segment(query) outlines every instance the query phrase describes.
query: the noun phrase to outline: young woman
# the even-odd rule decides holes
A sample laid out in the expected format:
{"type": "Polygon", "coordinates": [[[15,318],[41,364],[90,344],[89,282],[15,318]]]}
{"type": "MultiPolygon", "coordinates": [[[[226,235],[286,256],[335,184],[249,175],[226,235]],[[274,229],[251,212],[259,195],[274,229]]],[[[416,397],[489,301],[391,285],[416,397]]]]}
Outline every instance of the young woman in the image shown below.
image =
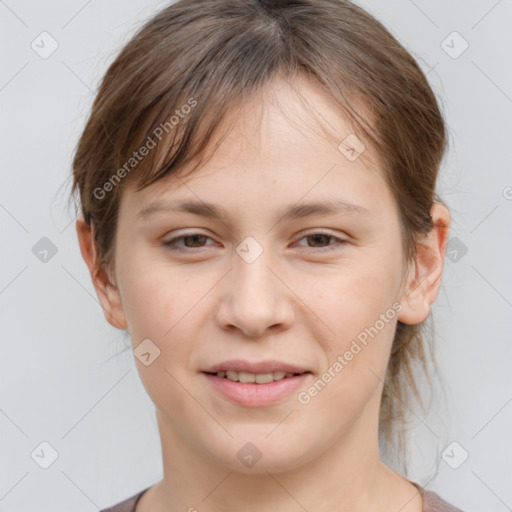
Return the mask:
{"type": "Polygon", "coordinates": [[[73,191],[79,194],[81,215],[76,224],[79,244],[108,322],[129,333],[140,377],[156,409],[163,455],[164,479],[109,509],[114,512],[326,511],[390,512],[457,511],[439,496],[393,470],[381,460],[380,447],[399,446],[409,388],[416,392],[413,368],[425,363],[425,324],[440,287],[450,219],[449,210],[436,193],[436,179],[447,144],[446,127],[435,96],[417,62],[376,19],[348,0],[180,0],[157,13],[127,44],[105,74],[73,161],[73,191]]]}

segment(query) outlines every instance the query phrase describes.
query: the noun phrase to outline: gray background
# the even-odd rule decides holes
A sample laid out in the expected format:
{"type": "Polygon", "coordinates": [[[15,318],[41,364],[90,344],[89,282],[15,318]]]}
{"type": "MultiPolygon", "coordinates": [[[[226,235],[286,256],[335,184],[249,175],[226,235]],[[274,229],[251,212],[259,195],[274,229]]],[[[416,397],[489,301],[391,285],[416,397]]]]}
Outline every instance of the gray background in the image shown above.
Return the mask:
{"type": "MultiPolygon", "coordinates": [[[[110,0],[26,1],[0,0],[0,29],[2,60],[0,68],[1,150],[0,224],[2,237],[0,275],[1,345],[0,366],[0,511],[93,511],[118,502],[161,479],[160,447],[153,407],[137,375],[131,351],[115,356],[126,346],[122,334],[106,323],[79,251],[72,213],[65,208],[72,154],[99,81],[109,63],[137,27],[167,2],[140,0],[110,0]],[[59,43],[56,51],[44,60],[30,45],[45,30],[59,43]],[[45,440],[59,455],[47,470],[39,466],[52,451],[43,445],[45,457],[37,457],[45,440]],[[45,236],[58,250],[40,260],[45,236]]],[[[426,417],[414,409],[409,477],[467,512],[512,511],[512,324],[512,174],[511,170],[512,98],[512,3],[508,1],[375,0],[358,2],[379,18],[419,61],[441,102],[449,126],[451,148],[442,170],[438,189],[454,215],[442,289],[434,306],[439,366],[446,394],[437,389],[433,409],[426,417]],[[455,30],[469,43],[468,49],[459,56],[463,41],[451,35],[455,30]],[[465,451],[470,456],[460,465],[465,451]]]]}

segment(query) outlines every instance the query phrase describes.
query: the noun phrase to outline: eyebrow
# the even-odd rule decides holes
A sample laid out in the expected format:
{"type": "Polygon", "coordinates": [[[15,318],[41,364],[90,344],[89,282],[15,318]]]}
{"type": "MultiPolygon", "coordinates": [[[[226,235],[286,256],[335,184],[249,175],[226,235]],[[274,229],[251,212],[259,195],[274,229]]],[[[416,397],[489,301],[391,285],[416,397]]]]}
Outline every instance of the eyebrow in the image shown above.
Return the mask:
{"type": "MultiPolygon", "coordinates": [[[[297,203],[286,206],[276,220],[291,220],[316,215],[345,214],[357,214],[368,218],[371,214],[369,210],[362,206],[348,201],[337,199],[325,199],[327,200],[305,203],[297,203]]],[[[139,211],[137,215],[137,219],[146,220],[158,213],[168,212],[183,213],[188,213],[219,220],[226,222],[229,216],[227,212],[223,207],[202,201],[183,201],[165,202],[157,200],[150,203],[139,211]]]]}

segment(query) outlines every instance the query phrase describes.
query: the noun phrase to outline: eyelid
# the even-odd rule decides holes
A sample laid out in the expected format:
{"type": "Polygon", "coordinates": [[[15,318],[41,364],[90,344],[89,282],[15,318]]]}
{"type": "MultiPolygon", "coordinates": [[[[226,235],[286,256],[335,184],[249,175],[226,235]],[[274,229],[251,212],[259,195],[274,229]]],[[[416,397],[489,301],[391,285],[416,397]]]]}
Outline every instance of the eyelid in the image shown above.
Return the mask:
{"type": "Polygon", "coordinates": [[[204,236],[209,237],[211,238],[209,234],[199,231],[200,228],[195,228],[199,230],[195,231],[185,231],[183,232],[179,230],[175,232],[172,233],[172,237],[167,240],[165,240],[165,236],[169,235],[170,237],[171,233],[166,233],[168,234],[163,237],[164,239],[164,243],[172,241],[178,238],[186,237],[196,235],[200,235],[204,236]]]}

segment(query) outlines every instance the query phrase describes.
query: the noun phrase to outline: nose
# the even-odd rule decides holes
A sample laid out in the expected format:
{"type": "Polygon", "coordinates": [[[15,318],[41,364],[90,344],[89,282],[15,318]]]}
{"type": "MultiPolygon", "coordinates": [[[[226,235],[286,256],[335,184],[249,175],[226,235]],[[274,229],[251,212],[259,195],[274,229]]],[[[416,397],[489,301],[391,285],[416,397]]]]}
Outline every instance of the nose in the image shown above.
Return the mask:
{"type": "Polygon", "coordinates": [[[246,337],[263,337],[271,331],[275,333],[290,327],[294,320],[293,294],[284,276],[280,276],[280,272],[267,251],[265,250],[256,260],[249,263],[236,253],[233,255],[234,267],[222,281],[220,289],[220,301],[216,311],[216,320],[221,328],[231,330],[239,329],[246,337]]]}

